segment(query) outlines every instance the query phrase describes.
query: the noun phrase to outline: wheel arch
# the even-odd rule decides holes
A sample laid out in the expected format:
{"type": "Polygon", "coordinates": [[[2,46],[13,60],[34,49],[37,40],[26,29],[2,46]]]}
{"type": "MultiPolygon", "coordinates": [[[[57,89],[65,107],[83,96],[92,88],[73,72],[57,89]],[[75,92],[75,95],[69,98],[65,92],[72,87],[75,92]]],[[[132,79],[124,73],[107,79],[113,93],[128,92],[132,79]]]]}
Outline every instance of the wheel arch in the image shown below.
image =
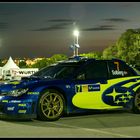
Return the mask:
{"type": "Polygon", "coordinates": [[[58,87],[54,86],[48,86],[50,87],[45,87],[41,90],[40,95],[46,91],[47,90],[52,90],[50,89],[58,91],[59,93],[63,95],[65,102],[64,114],[65,113],[67,112],[67,101],[66,94],[64,90],[58,87]]]}

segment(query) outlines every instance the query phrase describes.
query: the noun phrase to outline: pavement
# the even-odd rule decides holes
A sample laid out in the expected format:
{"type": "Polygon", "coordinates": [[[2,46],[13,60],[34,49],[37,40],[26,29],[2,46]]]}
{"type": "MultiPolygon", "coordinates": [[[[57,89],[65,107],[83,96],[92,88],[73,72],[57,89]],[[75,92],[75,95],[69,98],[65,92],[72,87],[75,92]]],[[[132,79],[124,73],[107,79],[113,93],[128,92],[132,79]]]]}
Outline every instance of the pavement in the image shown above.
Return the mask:
{"type": "Polygon", "coordinates": [[[110,112],[106,113],[101,113],[85,115],[71,116],[64,117],[56,121],[51,122],[35,120],[21,121],[12,121],[0,120],[0,138],[139,138],[140,136],[140,123],[139,118],[140,120],[140,114],[134,114],[127,112],[110,112]]]}

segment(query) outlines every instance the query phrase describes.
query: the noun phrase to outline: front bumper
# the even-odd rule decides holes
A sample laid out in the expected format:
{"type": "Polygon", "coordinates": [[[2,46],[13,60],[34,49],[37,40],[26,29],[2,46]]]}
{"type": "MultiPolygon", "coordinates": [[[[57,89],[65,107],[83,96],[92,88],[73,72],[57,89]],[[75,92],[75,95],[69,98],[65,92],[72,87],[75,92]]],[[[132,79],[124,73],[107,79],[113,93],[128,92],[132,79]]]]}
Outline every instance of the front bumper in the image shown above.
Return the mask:
{"type": "Polygon", "coordinates": [[[30,99],[25,99],[21,100],[17,99],[4,99],[0,100],[0,119],[17,119],[15,120],[29,119],[36,118],[36,105],[35,101],[34,101],[30,99]]]}

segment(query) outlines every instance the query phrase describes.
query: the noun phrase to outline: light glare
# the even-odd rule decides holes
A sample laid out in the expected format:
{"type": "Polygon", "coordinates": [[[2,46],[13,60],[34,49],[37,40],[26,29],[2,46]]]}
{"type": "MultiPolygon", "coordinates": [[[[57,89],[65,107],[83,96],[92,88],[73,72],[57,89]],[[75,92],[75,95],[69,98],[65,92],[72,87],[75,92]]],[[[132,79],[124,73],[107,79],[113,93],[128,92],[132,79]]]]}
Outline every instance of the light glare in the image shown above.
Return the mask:
{"type": "Polygon", "coordinates": [[[73,36],[79,36],[79,31],[78,30],[74,30],[73,34],[75,35],[73,36]]]}

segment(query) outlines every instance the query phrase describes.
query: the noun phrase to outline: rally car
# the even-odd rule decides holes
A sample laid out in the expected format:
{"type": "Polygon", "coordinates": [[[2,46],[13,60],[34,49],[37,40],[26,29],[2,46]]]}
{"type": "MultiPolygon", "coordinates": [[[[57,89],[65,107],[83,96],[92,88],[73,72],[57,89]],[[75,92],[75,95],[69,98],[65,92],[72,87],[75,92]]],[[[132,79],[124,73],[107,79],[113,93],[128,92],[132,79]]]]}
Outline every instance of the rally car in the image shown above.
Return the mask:
{"type": "Polygon", "coordinates": [[[123,61],[118,59],[104,60],[99,60],[80,57],[76,56],[67,60],[49,66],[42,69],[31,76],[24,78],[20,81],[11,81],[0,85],[0,115],[2,119],[5,118],[27,119],[36,118],[41,120],[52,121],[57,120],[65,114],[85,112],[92,110],[105,110],[124,109],[128,109],[136,113],[140,113],[140,75],[133,68],[128,65],[123,61]]]}

